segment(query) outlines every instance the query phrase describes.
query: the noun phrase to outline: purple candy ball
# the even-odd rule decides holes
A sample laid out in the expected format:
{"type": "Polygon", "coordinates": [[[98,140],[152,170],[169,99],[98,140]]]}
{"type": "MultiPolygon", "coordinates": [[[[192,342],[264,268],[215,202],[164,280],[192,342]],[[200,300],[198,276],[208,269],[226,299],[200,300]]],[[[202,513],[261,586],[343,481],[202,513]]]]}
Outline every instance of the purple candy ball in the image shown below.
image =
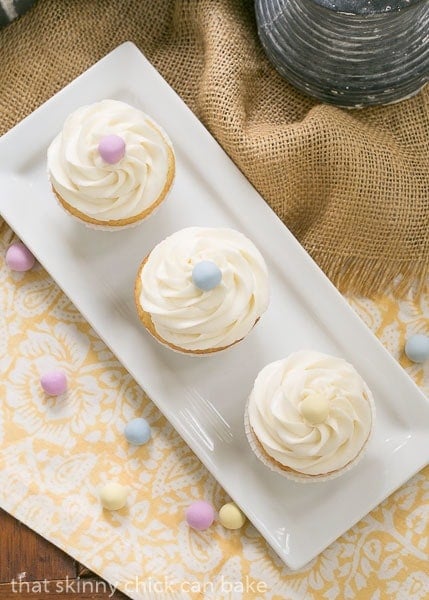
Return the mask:
{"type": "Polygon", "coordinates": [[[210,527],[214,520],[215,516],[215,512],[213,506],[209,503],[205,501],[196,501],[189,506],[186,511],[185,516],[186,520],[190,527],[199,530],[204,530],[210,527]]]}
{"type": "Polygon", "coordinates": [[[35,258],[28,248],[21,242],[17,242],[12,244],[8,249],[6,253],[6,263],[11,270],[22,272],[30,270],[34,266],[35,262],[35,258]]]}
{"type": "Polygon", "coordinates": [[[98,146],[98,150],[100,155],[104,161],[110,164],[114,164],[120,161],[123,157],[125,153],[125,143],[123,139],[119,136],[113,134],[102,137],[100,141],[98,146]]]}
{"type": "Polygon", "coordinates": [[[48,395],[57,396],[63,394],[67,389],[67,380],[66,376],[64,372],[59,370],[55,370],[46,373],[41,376],[40,382],[43,389],[48,395]]]}

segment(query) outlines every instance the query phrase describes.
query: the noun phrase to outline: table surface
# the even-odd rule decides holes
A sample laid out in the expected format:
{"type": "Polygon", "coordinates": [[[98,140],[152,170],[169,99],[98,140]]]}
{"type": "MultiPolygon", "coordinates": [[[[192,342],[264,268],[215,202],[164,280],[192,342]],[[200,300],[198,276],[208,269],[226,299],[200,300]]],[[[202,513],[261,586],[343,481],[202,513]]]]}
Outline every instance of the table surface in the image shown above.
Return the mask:
{"type": "Polygon", "coordinates": [[[0,557],[7,560],[0,560],[0,599],[5,600],[15,600],[22,596],[34,596],[39,598],[43,597],[43,592],[49,592],[49,598],[53,600],[59,597],[63,600],[70,598],[86,600],[104,600],[110,598],[114,600],[118,600],[127,598],[121,592],[115,592],[113,596],[110,587],[83,565],[73,559],[59,549],[0,509],[0,557]]]}

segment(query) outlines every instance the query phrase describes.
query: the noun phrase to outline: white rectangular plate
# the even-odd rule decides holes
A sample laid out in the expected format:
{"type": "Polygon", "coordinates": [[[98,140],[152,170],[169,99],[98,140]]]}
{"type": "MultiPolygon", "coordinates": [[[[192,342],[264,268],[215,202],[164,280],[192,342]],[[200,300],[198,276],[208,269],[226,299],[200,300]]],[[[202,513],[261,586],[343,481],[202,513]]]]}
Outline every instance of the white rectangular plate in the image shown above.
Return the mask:
{"type": "Polygon", "coordinates": [[[428,463],[429,405],[425,397],[371,333],[198,120],[132,43],[126,43],[113,51],[0,139],[0,211],[4,218],[29,247],[120,360],[289,567],[301,568],[391,493],[428,463]],[[244,342],[217,356],[194,358],[179,355],[157,344],[138,323],[133,302],[133,282],[139,262],[155,244],[174,231],[190,225],[231,226],[247,234],[263,252],[270,270],[272,301],[267,313],[244,342]],[[367,455],[357,467],[339,479],[327,483],[297,484],[267,470],[251,453],[244,434],[243,409],[256,373],[267,363],[302,348],[311,348],[342,356],[355,365],[374,392],[377,408],[377,424],[367,455]],[[177,153],[177,179],[169,199],[156,215],[135,229],[113,233],[90,230],[71,219],[56,205],[47,181],[45,158],[48,144],[61,127],[66,116],[78,106],[105,98],[122,99],[148,112],[169,132],[177,153]]]}

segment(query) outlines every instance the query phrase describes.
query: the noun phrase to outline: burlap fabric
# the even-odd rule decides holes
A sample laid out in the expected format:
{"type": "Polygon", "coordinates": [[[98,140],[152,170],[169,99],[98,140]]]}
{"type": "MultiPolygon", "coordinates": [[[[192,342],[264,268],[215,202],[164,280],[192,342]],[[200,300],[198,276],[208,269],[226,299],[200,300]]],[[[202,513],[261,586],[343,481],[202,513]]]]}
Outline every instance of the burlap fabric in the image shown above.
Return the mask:
{"type": "Polygon", "coordinates": [[[31,11],[0,32],[0,133],[7,130],[96,61],[125,40],[131,40],[139,47],[208,128],[239,167],[339,288],[370,294],[395,281],[398,294],[417,281],[421,286],[429,274],[429,89],[398,105],[355,111],[349,111],[317,103],[296,91],[277,74],[266,58],[258,40],[252,2],[245,0],[40,0],[31,11]]]}

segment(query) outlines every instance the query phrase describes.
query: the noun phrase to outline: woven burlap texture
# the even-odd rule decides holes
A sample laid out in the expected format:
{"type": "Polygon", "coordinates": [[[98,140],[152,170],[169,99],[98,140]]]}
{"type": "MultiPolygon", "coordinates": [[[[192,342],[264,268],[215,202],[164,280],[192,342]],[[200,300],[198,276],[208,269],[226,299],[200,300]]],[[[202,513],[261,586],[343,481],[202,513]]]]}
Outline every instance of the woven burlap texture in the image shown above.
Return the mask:
{"type": "MultiPolygon", "coordinates": [[[[340,289],[368,294],[380,291],[395,280],[398,294],[414,283],[423,285],[429,273],[429,87],[415,97],[396,105],[352,111],[320,104],[295,90],[277,74],[265,56],[258,40],[252,1],[248,0],[40,0],[29,13],[0,32],[0,134],[6,131],[87,68],[123,41],[131,40],[138,46],[207,127],[238,166],[332,280],[340,289]]],[[[223,189],[228,183],[220,180],[223,189]]]]}

